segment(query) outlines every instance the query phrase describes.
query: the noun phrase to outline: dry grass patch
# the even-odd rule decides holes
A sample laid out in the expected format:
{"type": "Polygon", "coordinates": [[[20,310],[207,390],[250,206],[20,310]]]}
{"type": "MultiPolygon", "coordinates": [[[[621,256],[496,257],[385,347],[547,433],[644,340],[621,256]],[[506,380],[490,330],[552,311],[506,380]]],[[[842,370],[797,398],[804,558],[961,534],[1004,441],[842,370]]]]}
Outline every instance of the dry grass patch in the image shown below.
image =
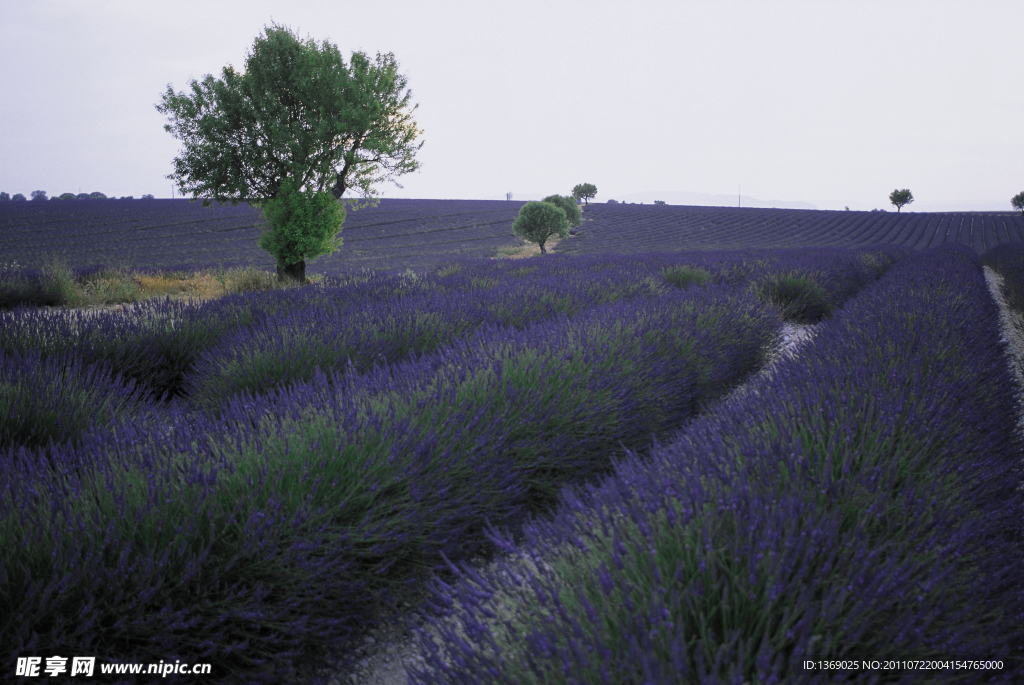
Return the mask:
{"type": "MultiPolygon", "coordinates": [[[[524,243],[524,245],[508,247],[501,247],[497,249],[496,256],[491,259],[517,259],[533,257],[541,255],[540,246],[535,243],[524,243]]],[[[560,243],[562,239],[556,237],[548,239],[545,244],[545,249],[549,254],[553,247],[560,243]]]]}

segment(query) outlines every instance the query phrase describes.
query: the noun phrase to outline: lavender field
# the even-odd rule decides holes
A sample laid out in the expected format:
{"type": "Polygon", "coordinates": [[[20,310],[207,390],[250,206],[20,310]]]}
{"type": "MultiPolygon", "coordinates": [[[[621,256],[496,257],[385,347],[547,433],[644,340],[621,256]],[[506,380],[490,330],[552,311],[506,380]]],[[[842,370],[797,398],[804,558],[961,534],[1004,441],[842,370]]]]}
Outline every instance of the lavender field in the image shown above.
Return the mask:
{"type": "MultiPolygon", "coordinates": [[[[1009,302],[1024,302],[1019,218],[979,214],[980,233],[949,215],[851,213],[849,225],[802,222],[838,213],[754,209],[747,224],[727,209],[590,205],[578,232],[544,258],[492,261],[493,251],[515,242],[509,231],[519,204],[394,200],[349,215],[340,254],[362,244],[376,272],[315,260],[325,278],[302,288],[230,295],[206,302],[147,301],[94,317],[53,318],[26,306],[0,319],[0,643],[9,663],[26,654],[94,654],[110,662],[212,662],[219,683],[326,682],[333,653],[350,668],[365,637],[387,613],[406,606],[419,612],[424,668],[408,671],[412,683],[637,683],[1018,682],[1024,675],[1024,588],[1022,584],[1019,395],[981,263],[1005,274],[1009,302]],[[786,323],[814,324],[816,333],[799,356],[781,361],[749,394],[730,394],[765,368],[786,323]],[[467,560],[501,551],[544,558],[550,569],[524,579],[502,564],[486,578],[468,572],[467,560]],[[939,667],[892,671],[849,667],[867,659],[921,659],[939,667]],[[517,598],[511,609],[498,612],[490,601],[498,594],[517,598]],[[615,249],[604,237],[631,233],[636,241],[615,249]],[[844,661],[845,668],[807,669],[806,661],[844,661]],[[999,668],[949,665],[949,658],[1001,664],[999,668]],[[466,632],[445,632],[454,611],[466,632]]],[[[58,234],[79,268],[112,252],[132,221],[143,245],[177,267],[216,264],[234,243],[255,242],[258,231],[240,208],[139,214],[112,200],[73,219],[43,212],[5,220],[3,236],[27,263],[58,234]]]]}
{"type": "MultiPolygon", "coordinates": [[[[36,267],[44,254],[54,251],[64,256],[72,269],[108,265],[116,259],[130,266],[149,269],[210,269],[222,264],[225,268],[247,266],[274,271],[275,259],[258,247],[260,213],[246,204],[202,207],[200,202],[155,200],[92,200],[33,203],[0,203],[0,259],[36,267]]],[[[325,274],[372,269],[383,273],[424,272],[453,257],[492,257],[498,247],[516,244],[510,228],[523,202],[423,200],[383,200],[378,207],[349,211],[340,234],[344,243],[337,253],[308,262],[307,274],[325,274]]]]}
{"type": "Polygon", "coordinates": [[[705,249],[739,249],[759,247],[853,247],[875,245],[898,245],[920,250],[948,243],[958,243],[971,248],[979,255],[997,246],[1024,241],[1024,217],[1020,212],[990,213],[905,213],[649,205],[595,204],[587,208],[586,219],[573,240],[565,241],[554,250],[571,254],[619,253],[705,249]]]}
{"type": "MultiPolygon", "coordinates": [[[[584,208],[584,224],[552,251],[570,254],[608,254],[716,249],[835,247],[898,245],[920,250],[946,243],[961,243],[981,254],[995,246],[1024,240],[1024,217],[1019,213],[930,213],[854,212],[594,203],[584,208]]],[[[274,260],[257,246],[259,212],[245,204],[204,207],[182,200],[97,200],[0,203],[0,259],[35,267],[45,252],[61,252],[73,268],[97,267],[118,260],[140,269],[196,269],[249,266],[273,271],[274,260]]],[[[494,257],[498,249],[519,244],[510,227],[524,202],[498,201],[381,199],[379,206],[349,212],[340,234],[345,244],[334,254],[308,262],[308,273],[328,275],[370,269],[383,273],[426,272],[454,258],[494,257]]]]}

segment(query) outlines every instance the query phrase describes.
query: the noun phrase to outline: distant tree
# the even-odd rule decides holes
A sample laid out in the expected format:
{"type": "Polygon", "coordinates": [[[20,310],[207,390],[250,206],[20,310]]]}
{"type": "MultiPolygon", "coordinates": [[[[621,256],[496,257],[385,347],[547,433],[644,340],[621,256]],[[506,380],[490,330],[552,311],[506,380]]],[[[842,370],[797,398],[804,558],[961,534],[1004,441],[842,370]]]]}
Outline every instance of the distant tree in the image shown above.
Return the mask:
{"type": "Polygon", "coordinates": [[[618,204],[618,202],[617,201],[613,199],[609,199],[608,202],[610,204],[618,204]]]}
{"type": "Polygon", "coordinates": [[[849,207],[847,206],[845,206],[845,211],[849,211],[849,207]]]}
{"type": "Polygon", "coordinates": [[[130,196],[123,196],[119,199],[124,200],[129,200],[134,199],[133,196],[129,195],[130,196]]]}
{"type": "Polygon", "coordinates": [[[546,254],[545,243],[549,238],[556,235],[561,238],[567,237],[569,230],[569,222],[563,210],[554,204],[546,202],[527,202],[520,210],[516,219],[513,224],[513,234],[540,245],[541,254],[546,254]]]}
{"type": "Polygon", "coordinates": [[[655,200],[654,203],[656,205],[664,205],[666,204],[665,201],[657,200],[655,200]]]}
{"type": "Polygon", "coordinates": [[[898,213],[903,206],[913,202],[914,200],[911,191],[907,189],[901,190],[894,190],[889,197],[891,203],[897,207],[898,213]]]}
{"type": "Polygon", "coordinates": [[[146,200],[150,200],[155,199],[153,195],[151,194],[145,194],[140,198],[146,200]]]}
{"type": "Polygon", "coordinates": [[[10,201],[11,199],[10,195],[6,192],[0,192],[0,202],[10,201]]]}
{"type": "Polygon", "coordinates": [[[542,201],[548,203],[553,204],[563,210],[571,227],[576,227],[582,224],[582,219],[581,211],[576,202],[570,197],[556,195],[545,197],[542,201]]]}
{"type": "Polygon", "coordinates": [[[593,184],[587,183],[577,185],[573,188],[572,195],[577,200],[583,199],[587,205],[586,201],[595,197],[597,193],[597,189],[593,184]]]}
{"type": "Polygon", "coordinates": [[[36,190],[31,192],[31,201],[44,201],[48,200],[46,191],[40,190],[36,190]]]}
{"type": "Polygon", "coordinates": [[[305,260],[332,253],[342,244],[342,239],[337,237],[346,214],[344,208],[330,193],[323,191],[300,190],[295,179],[284,179],[275,198],[264,202],[262,206],[264,221],[270,229],[259,238],[258,245],[276,258],[279,279],[293,274],[287,270],[288,265],[300,264],[302,269],[297,275],[300,283],[305,283],[305,260]]]}
{"type": "Polygon", "coordinates": [[[93,192],[88,195],[89,199],[107,199],[106,195],[100,192],[93,192]]]}
{"type": "Polygon", "coordinates": [[[1015,208],[1019,210],[1024,214],[1024,191],[1014,196],[1011,200],[1011,205],[1015,208]]]}
{"type": "Polygon", "coordinates": [[[62,200],[72,200],[76,199],[76,198],[75,194],[71,193],[64,193],[60,195],[57,199],[62,200]]]}
{"type": "Polygon", "coordinates": [[[13,201],[25,201],[26,199],[24,195],[20,193],[16,193],[11,199],[13,201]]]}
{"type": "Polygon", "coordinates": [[[89,195],[86,193],[80,193],[75,196],[75,199],[82,200],[89,199],[89,195]]]}

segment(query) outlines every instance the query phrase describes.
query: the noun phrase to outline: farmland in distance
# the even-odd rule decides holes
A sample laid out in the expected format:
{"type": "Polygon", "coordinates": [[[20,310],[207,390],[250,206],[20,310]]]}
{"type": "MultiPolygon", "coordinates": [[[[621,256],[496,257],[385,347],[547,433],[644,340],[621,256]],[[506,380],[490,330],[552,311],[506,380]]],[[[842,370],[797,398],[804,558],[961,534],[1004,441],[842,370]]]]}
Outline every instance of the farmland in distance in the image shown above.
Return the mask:
{"type": "MultiPolygon", "coordinates": [[[[583,224],[550,251],[574,255],[721,249],[823,247],[852,247],[883,244],[907,246],[919,250],[950,242],[964,244],[981,254],[997,245],[1024,241],[1024,218],[1018,213],[909,213],[611,204],[596,203],[583,208],[583,224]]],[[[74,269],[119,263],[132,267],[154,269],[197,269],[248,266],[273,271],[274,259],[256,245],[261,233],[258,211],[245,204],[202,208],[200,203],[182,200],[91,200],[0,203],[0,260],[39,267],[45,254],[57,253],[74,269]]],[[[378,207],[349,211],[340,235],[344,243],[335,254],[307,261],[307,273],[325,275],[369,269],[388,274],[428,271],[454,259],[495,257],[499,248],[519,245],[510,228],[523,202],[503,201],[382,199],[378,207]]]]}

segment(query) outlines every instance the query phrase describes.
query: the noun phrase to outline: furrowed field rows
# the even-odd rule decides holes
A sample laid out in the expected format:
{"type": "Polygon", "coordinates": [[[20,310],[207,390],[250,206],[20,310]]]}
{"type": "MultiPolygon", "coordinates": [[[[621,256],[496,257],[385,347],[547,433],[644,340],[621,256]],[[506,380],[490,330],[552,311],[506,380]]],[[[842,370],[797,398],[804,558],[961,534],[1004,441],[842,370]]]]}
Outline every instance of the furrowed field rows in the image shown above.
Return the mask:
{"type": "MultiPolygon", "coordinates": [[[[1000,332],[999,315],[976,256],[966,245],[946,245],[902,260],[823,323],[799,356],[784,359],[750,391],[717,405],[648,453],[631,453],[600,486],[571,486],[554,513],[524,527],[517,538],[492,528],[492,540],[512,556],[481,572],[462,564],[459,581],[434,583],[435,607],[454,608],[414,630],[425,662],[412,670],[415,685],[554,683],[830,683],[834,682],[1019,683],[1024,675],[1024,592],[1020,584],[1021,452],[1018,412],[1021,389],[1013,380],[1000,332]],[[976,661],[956,660],[961,653],[978,655],[976,661]]],[[[1024,300],[1020,249],[997,248],[986,261],[1003,272],[1018,303],[1024,300]]]]}
{"type": "Polygon", "coordinates": [[[0,544],[16,553],[0,566],[6,589],[0,628],[11,659],[29,644],[41,651],[102,652],[126,661],[207,660],[239,682],[282,682],[295,662],[322,667],[329,647],[348,656],[388,609],[425,603],[432,577],[452,578],[447,565],[493,552],[484,524],[515,527],[558,504],[563,487],[606,477],[623,448],[646,449],[653,436],[667,437],[763,367],[778,342],[783,322],[821,322],[911,253],[905,248],[754,251],[623,256],[551,256],[526,262],[462,260],[421,278],[374,277],[364,282],[230,296],[200,305],[154,301],[117,314],[64,322],[27,309],[0,320],[0,544]]]}
{"type": "Polygon", "coordinates": [[[850,212],[741,208],[688,207],[662,205],[622,205],[596,204],[585,209],[583,224],[572,239],[563,241],[552,250],[569,254],[614,253],[767,247],[858,246],[889,244],[924,249],[949,242],[964,244],[980,254],[995,246],[1024,240],[1024,219],[1017,213],[928,213],[850,212]]]}
{"type": "MultiPolygon", "coordinates": [[[[897,245],[919,250],[950,242],[964,244],[979,254],[998,245],[1024,241],[1024,220],[1018,213],[922,213],[860,212],[653,205],[595,204],[583,207],[584,223],[552,250],[569,254],[664,252],[699,249],[897,245]]],[[[205,207],[185,200],[78,200],[0,204],[0,257],[30,265],[57,246],[72,267],[92,267],[106,262],[113,252],[129,266],[172,269],[252,266],[266,271],[276,268],[272,258],[256,245],[261,233],[258,211],[246,205],[205,207]]],[[[510,228],[523,202],[382,199],[377,207],[349,211],[340,235],[344,243],[335,254],[318,258],[307,265],[308,274],[333,274],[370,268],[384,273],[427,272],[453,257],[490,257],[500,248],[519,245],[510,228]]]]}
{"type": "MultiPolygon", "coordinates": [[[[0,255],[9,261],[30,265],[58,245],[71,267],[90,267],[104,263],[114,253],[130,266],[171,269],[251,266],[272,271],[275,266],[272,258],[256,245],[261,233],[259,212],[247,205],[206,207],[183,200],[86,200],[39,203],[5,203],[0,206],[0,255]]],[[[421,273],[451,256],[492,256],[498,247],[515,244],[510,226],[523,202],[418,200],[384,200],[376,207],[349,211],[340,235],[345,243],[339,251],[310,263],[309,273],[330,273],[369,267],[389,274],[411,269],[421,273]]]]}

